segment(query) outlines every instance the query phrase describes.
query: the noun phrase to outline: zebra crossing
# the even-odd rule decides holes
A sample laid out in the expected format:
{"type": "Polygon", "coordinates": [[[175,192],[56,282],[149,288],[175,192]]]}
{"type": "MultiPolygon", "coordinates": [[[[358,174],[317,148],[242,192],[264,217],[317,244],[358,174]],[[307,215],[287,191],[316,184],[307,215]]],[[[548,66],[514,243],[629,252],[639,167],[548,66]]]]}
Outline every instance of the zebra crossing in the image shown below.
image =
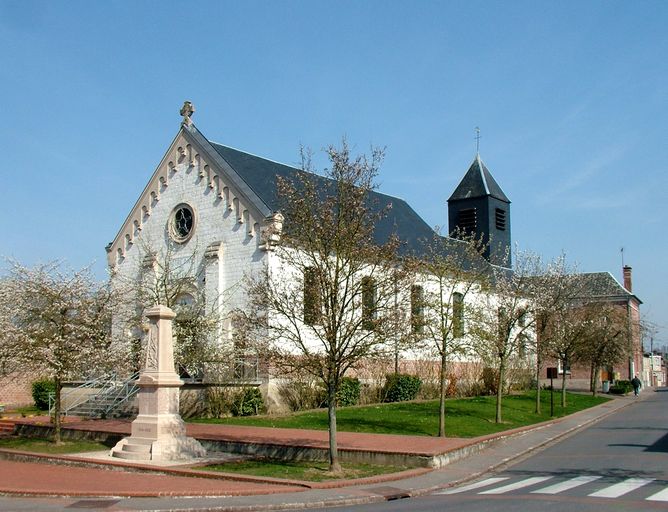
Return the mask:
{"type": "Polygon", "coordinates": [[[646,490],[647,494],[643,499],[647,501],[660,502],[668,502],[668,486],[657,491],[657,486],[666,485],[666,481],[661,481],[651,478],[628,478],[617,481],[613,481],[600,475],[584,475],[562,480],[555,476],[539,476],[529,477],[517,480],[509,476],[496,476],[461,486],[436,492],[435,494],[448,495],[467,493],[490,496],[506,494],[518,491],[522,491],[540,495],[557,495],[561,493],[574,492],[580,495],[596,498],[619,498],[640,489],[646,490]]]}

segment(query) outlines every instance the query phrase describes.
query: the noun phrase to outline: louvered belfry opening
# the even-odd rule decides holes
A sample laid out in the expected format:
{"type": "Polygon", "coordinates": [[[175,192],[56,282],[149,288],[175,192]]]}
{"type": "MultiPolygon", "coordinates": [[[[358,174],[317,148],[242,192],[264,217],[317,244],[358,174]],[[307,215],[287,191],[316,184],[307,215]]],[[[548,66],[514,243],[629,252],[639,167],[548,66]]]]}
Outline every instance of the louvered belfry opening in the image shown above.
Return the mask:
{"type": "Polygon", "coordinates": [[[476,208],[464,208],[459,211],[458,216],[458,220],[457,224],[460,229],[465,232],[475,232],[477,225],[477,213],[476,208]]]}
{"type": "Polygon", "coordinates": [[[506,211],[500,208],[496,208],[495,211],[495,221],[496,229],[503,231],[507,230],[506,229],[506,211]]]}

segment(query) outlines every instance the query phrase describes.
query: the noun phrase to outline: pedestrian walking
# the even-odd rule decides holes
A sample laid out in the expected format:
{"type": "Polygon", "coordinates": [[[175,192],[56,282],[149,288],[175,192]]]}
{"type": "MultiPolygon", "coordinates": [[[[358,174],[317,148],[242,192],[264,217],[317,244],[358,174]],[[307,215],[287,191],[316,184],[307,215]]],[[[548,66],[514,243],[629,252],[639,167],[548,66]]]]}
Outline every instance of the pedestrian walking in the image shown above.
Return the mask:
{"type": "Polygon", "coordinates": [[[641,382],[637,375],[631,380],[631,381],[634,391],[634,396],[638,396],[641,386],[641,382]]]}

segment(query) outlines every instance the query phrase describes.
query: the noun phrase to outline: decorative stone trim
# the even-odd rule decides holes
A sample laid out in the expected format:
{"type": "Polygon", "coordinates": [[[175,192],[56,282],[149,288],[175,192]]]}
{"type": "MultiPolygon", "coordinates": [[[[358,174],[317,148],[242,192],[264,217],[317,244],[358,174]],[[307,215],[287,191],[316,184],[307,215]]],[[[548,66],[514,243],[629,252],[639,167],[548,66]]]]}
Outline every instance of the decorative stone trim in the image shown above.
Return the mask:
{"type": "Polygon", "coordinates": [[[261,248],[266,251],[271,251],[279,243],[282,232],[284,217],[280,212],[275,212],[274,214],[264,219],[264,225],[261,232],[261,248]]]}
{"type": "Polygon", "coordinates": [[[213,243],[208,246],[205,252],[204,256],[206,260],[210,260],[217,259],[220,257],[222,250],[222,242],[218,241],[213,243]]]}
{"type": "Polygon", "coordinates": [[[131,247],[142,230],[147,219],[152,215],[154,207],[161,199],[162,192],[168,188],[174,176],[180,172],[190,172],[194,170],[201,179],[201,183],[205,190],[215,190],[217,198],[221,199],[221,205],[229,212],[234,212],[236,223],[247,225],[246,232],[247,236],[252,237],[258,233],[260,224],[252,212],[256,210],[231,187],[214,163],[209,161],[186,140],[187,129],[182,129],[173,142],[138,201],[114,240],[107,248],[108,264],[112,269],[125,258],[127,250],[131,247]]]}

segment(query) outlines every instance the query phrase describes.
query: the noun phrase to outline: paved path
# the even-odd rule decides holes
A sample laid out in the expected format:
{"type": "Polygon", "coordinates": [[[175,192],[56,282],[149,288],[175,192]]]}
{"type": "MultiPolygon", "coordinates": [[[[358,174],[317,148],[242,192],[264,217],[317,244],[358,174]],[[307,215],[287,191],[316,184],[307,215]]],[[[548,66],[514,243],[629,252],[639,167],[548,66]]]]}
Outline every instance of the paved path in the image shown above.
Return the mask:
{"type": "MultiPolygon", "coordinates": [[[[400,480],[383,482],[383,478],[362,482],[346,482],[333,489],[318,485],[310,489],[298,483],[279,485],[264,479],[217,479],[189,478],[176,474],[131,474],[125,471],[115,471],[0,461],[0,493],[42,492],[73,496],[131,496],[104,507],[108,510],[163,510],[198,509],[217,510],[280,509],[349,504],[368,503],[401,497],[421,495],[469,480],[565,435],[633,403],[634,397],[623,397],[511,437],[502,436],[498,442],[489,445],[484,451],[438,470],[402,475],[400,480]],[[179,498],[179,496],[227,496],[223,498],[179,498]],[[151,494],[162,498],[141,498],[151,494]]],[[[426,454],[460,447],[461,443],[480,442],[489,443],[491,435],[475,440],[453,440],[407,436],[341,433],[341,443],[352,449],[373,450],[420,450],[426,454]]],[[[288,429],[268,429],[207,425],[188,425],[188,434],[198,437],[213,435],[237,438],[241,436],[254,442],[265,441],[322,445],[326,440],[326,432],[305,431],[288,429]]],[[[64,498],[36,501],[32,498],[0,498],[0,510],[59,510],[70,505],[78,509],[86,509],[86,500],[64,498]]],[[[122,434],[129,432],[129,422],[105,421],[105,429],[122,434]]],[[[102,422],[69,422],[68,427],[84,428],[102,422]]]]}

